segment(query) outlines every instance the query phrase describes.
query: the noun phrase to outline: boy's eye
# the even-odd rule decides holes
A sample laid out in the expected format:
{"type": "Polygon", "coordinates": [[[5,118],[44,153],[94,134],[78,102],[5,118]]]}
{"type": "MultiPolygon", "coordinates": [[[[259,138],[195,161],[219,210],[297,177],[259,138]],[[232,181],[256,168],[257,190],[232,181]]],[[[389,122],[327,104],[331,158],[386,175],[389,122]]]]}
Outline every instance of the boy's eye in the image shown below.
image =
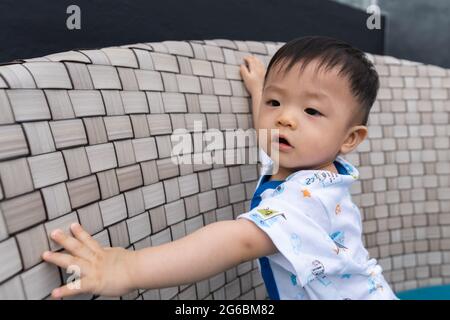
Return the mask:
{"type": "Polygon", "coordinates": [[[318,110],[311,108],[307,108],[306,107],[305,112],[311,115],[322,115],[318,110]]]}
{"type": "Polygon", "coordinates": [[[269,100],[265,103],[270,105],[273,106],[278,106],[280,105],[278,101],[276,100],[269,100]],[[275,105],[272,105],[272,103],[275,103],[275,105]]]}

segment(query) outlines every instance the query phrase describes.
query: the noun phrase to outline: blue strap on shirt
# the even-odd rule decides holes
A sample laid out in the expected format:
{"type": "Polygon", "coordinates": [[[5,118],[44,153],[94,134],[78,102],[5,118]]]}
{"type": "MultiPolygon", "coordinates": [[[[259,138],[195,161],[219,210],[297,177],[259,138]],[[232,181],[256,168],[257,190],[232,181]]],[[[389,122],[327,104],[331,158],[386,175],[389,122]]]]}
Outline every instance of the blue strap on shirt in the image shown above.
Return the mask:
{"type": "MultiPolygon", "coordinates": [[[[279,294],[271,267],[269,261],[267,257],[260,257],[259,260],[261,268],[261,274],[268,292],[270,299],[275,300],[280,300],[279,294]]],[[[254,193],[253,197],[251,201],[251,210],[259,205],[261,201],[261,194],[267,189],[275,189],[279,185],[285,181],[277,180],[267,181],[271,177],[268,175],[264,175],[259,186],[254,193]]]]}

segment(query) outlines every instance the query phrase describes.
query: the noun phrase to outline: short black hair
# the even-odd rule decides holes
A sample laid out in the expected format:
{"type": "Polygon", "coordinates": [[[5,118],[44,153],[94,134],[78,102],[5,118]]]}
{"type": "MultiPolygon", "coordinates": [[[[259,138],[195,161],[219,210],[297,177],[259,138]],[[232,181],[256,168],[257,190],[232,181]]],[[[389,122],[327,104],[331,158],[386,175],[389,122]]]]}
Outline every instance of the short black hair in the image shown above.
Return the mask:
{"type": "Polygon", "coordinates": [[[271,69],[281,62],[290,62],[282,68],[286,72],[290,70],[296,63],[301,63],[301,71],[314,59],[319,61],[318,69],[325,68],[325,70],[329,70],[335,67],[339,67],[339,75],[346,77],[350,84],[351,92],[360,105],[361,110],[358,114],[357,124],[367,125],[370,110],[376,98],[380,84],[378,75],[372,62],[368,60],[364,52],[343,41],[329,37],[319,36],[308,36],[294,39],[283,45],[273,56],[270,61],[265,75],[264,84],[271,69]]]}

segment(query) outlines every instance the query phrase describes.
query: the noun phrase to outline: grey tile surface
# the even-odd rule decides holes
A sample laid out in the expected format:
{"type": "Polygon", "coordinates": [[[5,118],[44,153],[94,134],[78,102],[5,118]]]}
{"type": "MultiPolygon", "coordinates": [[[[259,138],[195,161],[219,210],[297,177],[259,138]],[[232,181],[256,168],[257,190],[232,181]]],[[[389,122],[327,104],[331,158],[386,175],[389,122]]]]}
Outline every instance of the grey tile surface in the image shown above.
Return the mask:
{"type": "Polygon", "coordinates": [[[129,114],[144,113],[148,113],[149,108],[148,105],[145,93],[140,91],[121,91],[121,96],[123,103],[125,113],[129,114]]]}
{"type": "Polygon", "coordinates": [[[43,261],[41,256],[43,252],[49,250],[49,245],[46,231],[43,224],[37,226],[20,233],[16,235],[17,242],[21,255],[24,269],[27,270],[39,263],[43,261]]]}
{"type": "Polygon", "coordinates": [[[37,188],[43,187],[67,180],[68,178],[65,165],[61,151],[50,153],[41,155],[28,158],[28,162],[30,167],[34,185],[36,189],[37,188]]]}
{"type": "Polygon", "coordinates": [[[102,117],[91,117],[89,118],[84,118],[83,120],[88,138],[89,144],[92,145],[103,143],[107,143],[107,135],[105,126],[102,117]]]}
{"type": "Polygon", "coordinates": [[[133,148],[135,154],[135,158],[137,162],[140,162],[149,160],[156,159],[158,156],[155,138],[153,137],[148,137],[146,138],[134,139],[132,140],[133,148]]]}
{"type": "Polygon", "coordinates": [[[122,89],[121,83],[117,72],[116,68],[110,66],[96,65],[88,65],[87,67],[91,77],[95,89],[122,89]]]}
{"type": "Polygon", "coordinates": [[[165,203],[165,195],[163,187],[163,185],[161,182],[153,184],[143,187],[142,189],[144,200],[145,205],[145,209],[148,209],[153,208],[162,204],[165,203]]]}
{"type": "Polygon", "coordinates": [[[4,281],[12,276],[22,270],[22,264],[19,251],[16,242],[14,238],[10,238],[10,239],[0,242],[0,281],[4,281]]]}
{"type": "Polygon", "coordinates": [[[93,173],[113,168],[117,167],[117,161],[113,143],[104,143],[106,144],[101,144],[93,146],[86,147],[86,150],[91,170],[93,173]]]}
{"type": "Polygon", "coordinates": [[[49,107],[51,112],[52,118],[54,120],[71,119],[75,117],[72,105],[67,90],[58,90],[48,89],[44,90],[45,96],[48,102],[49,107]]]}
{"type": "Polygon", "coordinates": [[[100,209],[104,226],[109,226],[113,224],[126,218],[127,216],[127,212],[125,200],[124,195],[120,193],[120,195],[99,202],[100,209]]]}
{"type": "Polygon", "coordinates": [[[65,65],[67,69],[71,79],[74,89],[83,90],[89,90],[94,88],[93,85],[92,80],[87,67],[85,63],[80,63],[66,62],[65,65]]]}
{"type": "Polygon", "coordinates": [[[97,180],[99,184],[102,199],[107,199],[111,197],[119,194],[119,186],[117,176],[115,169],[111,169],[111,170],[102,171],[96,174],[97,176],[97,180]]]}
{"type": "Polygon", "coordinates": [[[0,242],[8,237],[8,233],[5,220],[3,216],[3,214],[0,206],[0,242]]]}
{"type": "Polygon", "coordinates": [[[149,137],[150,133],[147,120],[146,115],[141,114],[139,115],[132,115],[130,116],[132,124],[135,139],[136,138],[142,138],[149,137]]]}
{"type": "Polygon", "coordinates": [[[64,159],[68,173],[69,179],[71,180],[91,174],[90,168],[86,152],[84,147],[79,147],[81,148],[77,148],[67,149],[62,151],[63,153],[64,159]]]}
{"type": "Polygon", "coordinates": [[[106,113],[108,116],[119,115],[124,115],[125,113],[123,103],[121,96],[121,91],[117,90],[101,90],[102,97],[105,105],[106,113]]]}
{"type": "Polygon", "coordinates": [[[45,120],[51,119],[51,116],[47,102],[44,95],[43,91],[37,90],[24,89],[22,90],[7,90],[7,94],[9,98],[16,122],[17,121],[45,120]]]}
{"type": "Polygon", "coordinates": [[[51,135],[50,128],[48,122],[42,121],[44,122],[38,122],[26,123],[23,125],[31,151],[31,155],[36,155],[49,152],[55,151],[55,145],[52,134],[51,135]]]}
{"type": "Polygon", "coordinates": [[[130,245],[130,241],[127,227],[126,220],[121,222],[113,225],[109,227],[108,226],[108,231],[112,247],[119,247],[126,248],[130,245]]]}
{"type": "Polygon", "coordinates": [[[130,239],[130,243],[134,243],[150,235],[151,233],[151,229],[150,220],[148,212],[144,212],[144,213],[138,215],[134,217],[127,220],[126,221],[129,235],[130,239]]]}
{"type": "Polygon", "coordinates": [[[14,123],[14,116],[7,96],[5,90],[0,90],[0,124],[10,124],[14,123]]]}
{"type": "Polygon", "coordinates": [[[81,119],[74,119],[72,120],[68,120],[54,121],[50,122],[51,129],[55,142],[56,148],[61,149],[83,145],[87,144],[87,138],[83,123],[81,119]]]}
{"type": "Polygon", "coordinates": [[[23,130],[21,129],[20,125],[8,125],[0,127],[0,160],[4,160],[14,158],[14,157],[28,155],[29,151],[23,130]]]}
{"type": "Polygon", "coordinates": [[[49,295],[53,289],[61,285],[61,280],[59,271],[57,267],[44,262],[21,274],[21,277],[26,297],[30,300],[35,300],[42,299],[49,295]]]}
{"type": "Polygon", "coordinates": [[[80,223],[85,230],[91,235],[95,234],[99,232],[103,229],[103,223],[101,215],[100,208],[98,203],[93,203],[93,204],[85,206],[81,208],[77,209],[77,213],[80,223]]]}
{"type": "Polygon", "coordinates": [[[163,91],[164,89],[162,79],[160,73],[156,72],[157,71],[143,70],[135,70],[135,74],[138,82],[139,88],[139,90],[159,91],[163,91]]]}
{"type": "Polygon", "coordinates": [[[137,163],[136,165],[129,166],[117,169],[116,171],[119,184],[119,188],[121,192],[135,188],[143,185],[143,180],[141,171],[140,167],[137,163]]]}
{"type": "Polygon", "coordinates": [[[18,231],[23,230],[29,227],[45,220],[46,218],[46,214],[43,202],[39,191],[35,191],[35,192],[16,197],[12,199],[4,201],[0,203],[0,209],[3,213],[4,218],[9,233],[14,233],[18,231]]]}
{"type": "Polygon", "coordinates": [[[65,183],[61,183],[49,187],[43,188],[41,190],[42,195],[46,208],[48,219],[53,219],[70,212],[71,210],[71,206],[68,192],[65,183]]]}
{"type": "Polygon", "coordinates": [[[93,90],[72,90],[68,91],[75,115],[78,117],[105,115],[105,110],[101,94],[97,91],[93,90]]]}
{"type": "Polygon", "coordinates": [[[130,119],[128,116],[114,116],[110,117],[105,117],[104,120],[107,133],[108,137],[108,140],[116,140],[129,138],[133,138],[133,132],[130,119]]]}
{"type": "Polygon", "coordinates": [[[143,196],[141,187],[133,190],[124,193],[129,217],[132,217],[145,211],[144,202],[143,196]]]}
{"type": "Polygon", "coordinates": [[[130,165],[136,163],[136,158],[135,158],[132,140],[123,140],[119,141],[115,141],[114,144],[114,148],[116,151],[118,166],[121,167],[130,165]]]}
{"type": "Polygon", "coordinates": [[[86,177],[80,178],[76,180],[71,181],[66,184],[70,199],[72,208],[76,208],[81,207],[87,204],[91,203],[100,199],[100,192],[97,180],[94,174],[86,177]]]}
{"type": "Polygon", "coordinates": [[[58,62],[34,62],[32,63],[25,63],[23,66],[29,70],[33,77],[39,89],[40,88],[50,88],[71,89],[72,85],[68,74],[63,64],[58,62]]]}
{"type": "Polygon", "coordinates": [[[15,276],[15,277],[7,281],[0,285],[0,300],[22,300],[26,299],[22,284],[20,276],[15,276]]]}
{"type": "Polygon", "coordinates": [[[25,158],[21,158],[19,159],[2,162],[0,164],[0,178],[4,187],[4,193],[7,198],[11,198],[15,196],[30,192],[34,190],[30,170],[27,162],[25,158]]]}

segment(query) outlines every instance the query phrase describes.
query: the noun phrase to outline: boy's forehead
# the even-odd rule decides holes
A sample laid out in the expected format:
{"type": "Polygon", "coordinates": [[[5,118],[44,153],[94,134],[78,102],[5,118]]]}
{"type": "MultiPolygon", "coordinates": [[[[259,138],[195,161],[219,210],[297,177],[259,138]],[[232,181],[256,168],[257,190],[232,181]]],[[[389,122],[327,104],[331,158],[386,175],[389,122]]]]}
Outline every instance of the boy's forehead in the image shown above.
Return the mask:
{"type": "Polygon", "coordinates": [[[303,80],[327,82],[332,85],[336,81],[341,81],[346,78],[339,74],[340,67],[327,68],[325,65],[320,65],[320,60],[315,59],[305,64],[305,63],[301,61],[296,63],[288,70],[287,69],[288,62],[280,62],[273,66],[268,75],[266,83],[277,82],[284,80],[291,82],[298,82],[303,80]]]}

